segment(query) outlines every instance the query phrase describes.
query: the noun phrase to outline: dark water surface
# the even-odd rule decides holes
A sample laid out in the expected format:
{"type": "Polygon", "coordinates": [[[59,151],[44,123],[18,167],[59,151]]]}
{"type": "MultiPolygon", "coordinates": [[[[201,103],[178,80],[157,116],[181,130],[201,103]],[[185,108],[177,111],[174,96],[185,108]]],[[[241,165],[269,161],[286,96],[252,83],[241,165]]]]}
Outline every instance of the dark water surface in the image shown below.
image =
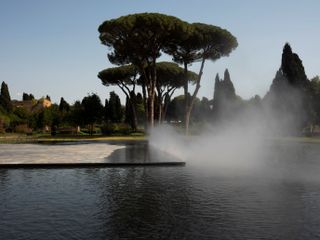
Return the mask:
{"type": "MultiPolygon", "coordinates": [[[[255,174],[218,174],[214,171],[203,171],[192,164],[188,164],[184,167],[90,168],[66,169],[0,169],[0,239],[69,239],[218,239],[320,239],[320,146],[316,144],[301,144],[293,143],[275,147],[274,152],[268,155],[271,165],[266,165],[266,171],[255,174]]],[[[115,151],[114,155],[132,159],[146,151],[132,147],[115,151]]]]}

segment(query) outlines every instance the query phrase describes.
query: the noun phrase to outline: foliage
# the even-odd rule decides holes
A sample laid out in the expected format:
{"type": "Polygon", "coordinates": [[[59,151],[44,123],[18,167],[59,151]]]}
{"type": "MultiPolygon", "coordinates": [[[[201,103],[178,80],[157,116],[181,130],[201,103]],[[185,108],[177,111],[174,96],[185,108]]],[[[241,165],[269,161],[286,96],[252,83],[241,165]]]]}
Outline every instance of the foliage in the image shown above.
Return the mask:
{"type": "Polygon", "coordinates": [[[70,105],[67,103],[63,97],[61,97],[59,105],[59,111],[62,112],[68,112],[70,109],[70,105]]]}
{"type": "Polygon", "coordinates": [[[119,96],[113,91],[111,93],[110,91],[109,106],[109,117],[111,122],[114,123],[120,123],[122,119],[122,114],[123,114],[122,110],[121,103],[119,96]]]}
{"type": "Polygon", "coordinates": [[[136,96],[136,106],[138,124],[139,123],[141,124],[144,123],[145,112],[143,96],[142,97],[141,93],[138,93],[136,96]]]}
{"type": "MultiPolygon", "coordinates": [[[[130,114],[130,122],[133,130],[137,129],[138,120],[137,119],[137,107],[135,90],[137,82],[137,69],[132,65],[118,66],[120,67],[110,68],[106,69],[100,72],[98,75],[102,82],[106,86],[113,85],[117,85],[122,91],[126,96],[127,101],[126,104],[126,114],[130,114]],[[129,86],[132,86],[131,90],[129,86]]],[[[126,121],[129,121],[127,118],[126,117],[126,121]]]]}
{"type": "Polygon", "coordinates": [[[214,121],[229,120],[235,117],[238,111],[241,104],[239,104],[238,98],[236,95],[234,86],[231,80],[230,75],[228,69],[226,69],[224,73],[224,79],[220,79],[218,74],[216,75],[215,82],[214,94],[213,103],[213,109],[212,109],[214,121]]]}
{"type": "Polygon", "coordinates": [[[108,99],[105,99],[104,111],[104,115],[103,118],[105,123],[107,123],[110,119],[109,107],[109,103],[108,99]]]}
{"type": "MultiPolygon", "coordinates": [[[[173,56],[173,60],[184,65],[185,73],[188,71],[188,65],[199,60],[201,63],[197,80],[196,82],[196,86],[191,96],[191,98],[185,97],[185,102],[184,106],[185,112],[185,118],[184,118],[186,134],[188,134],[189,122],[193,106],[196,100],[196,97],[200,88],[200,83],[206,59],[207,60],[216,60],[223,56],[228,56],[238,45],[237,40],[231,33],[226,30],[216,26],[200,23],[193,23],[185,33],[183,38],[176,38],[177,41],[166,46],[165,52],[173,56]]],[[[188,83],[185,81],[184,90],[184,95],[186,96],[190,94],[188,88],[188,83]]]]}
{"type": "Polygon", "coordinates": [[[100,99],[98,95],[94,93],[85,97],[84,97],[81,103],[83,111],[84,120],[85,124],[93,124],[99,122],[101,122],[103,114],[103,107],[100,99]]]}
{"type": "Polygon", "coordinates": [[[21,107],[17,107],[19,108],[15,108],[13,112],[13,114],[14,114],[20,118],[20,119],[24,119],[27,120],[30,116],[30,112],[28,112],[25,108],[21,107]]]}
{"type": "Polygon", "coordinates": [[[132,133],[132,127],[126,123],[105,123],[101,128],[101,130],[102,134],[109,135],[114,134],[119,135],[127,135],[131,133],[132,133]]]}
{"type": "Polygon", "coordinates": [[[1,85],[0,100],[0,106],[8,113],[12,112],[13,106],[12,108],[11,98],[9,92],[8,85],[4,82],[3,81],[1,85]]]}
{"type": "Polygon", "coordinates": [[[124,122],[130,125],[133,130],[135,130],[137,128],[134,117],[132,104],[130,104],[130,101],[128,97],[126,98],[125,111],[125,117],[124,122]]]}
{"type": "Polygon", "coordinates": [[[98,77],[100,78],[102,82],[105,86],[114,85],[131,85],[136,83],[135,79],[137,75],[137,71],[135,67],[132,65],[122,65],[124,66],[115,67],[106,69],[98,73],[98,77]]]}
{"type": "Polygon", "coordinates": [[[154,108],[156,77],[156,61],[161,55],[161,51],[165,45],[169,45],[174,39],[182,35],[179,35],[187,25],[186,23],[175,17],[157,13],[142,13],[140,14],[133,14],[106,21],[99,26],[100,38],[101,42],[109,47],[112,51],[108,55],[110,62],[119,65],[132,64],[137,67],[142,77],[143,82],[142,85],[148,96],[148,108],[146,112],[150,126],[153,126],[154,122],[154,108]],[[147,72],[145,67],[148,67],[147,72]]]}
{"type": "Polygon", "coordinates": [[[320,125],[320,80],[319,76],[315,76],[317,77],[312,78],[310,82],[312,97],[311,99],[312,103],[312,110],[313,108],[312,117],[312,123],[315,124],[320,125]]]}
{"type": "Polygon", "coordinates": [[[81,126],[85,124],[85,120],[84,111],[83,107],[80,101],[76,101],[70,108],[69,117],[68,116],[69,121],[72,125],[79,126],[81,126]]]}
{"type": "Polygon", "coordinates": [[[223,56],[227,56],[231,51],[237,47],[237,40],[227,30],[211,25],[200,23],[189,24],[175,17],[157,13],[142,13],[129,15],[107,21],[99,26],[100,38],[101,42],[109,47],[112,51],[108,55],[110,62],[119,65],[132,64],[138,69],[141,76],[142,86],[143,90],[147,89],[148,100],[146,101],[148,108],[146,111],[150,125],[153,126],[155,109],[154,104],[156,94],[155,90],[157,87],[158,97],[158,103],[157,107],[160,121],[162,109],[161,104],[162,100],[159,91],[158,71],[156,61],[161,55],[162,51],[167,53],[173,56],[174,61],[184,64],[185,70],[184,84],[186,97],[188,92],[188,83],[186,75],[188,74],[187,65],[200,60],[202,63],[196,83],[196,87],[189,104],[187,96],[185,99],[186,119],[186,126],[188,126],[191,111],[200,87],[200,82],[205,60],[216,60],[223,56]]]}
{"type": "Polygon", "coordinates": [[[98,30],[100,33],[100,38],[101,42],[111,48],[112,52],[108,54],[108,57],[111,62],[118,65],[129,64],[131,63],[137,66],[142,66],[145,64],[151,63],[161,55],[160,51],[165,44],[169,44],[178,32],[185,28],[185,24],[179,18],[158,13],[141,13],[139,14],[133,14],[106,21],[99,26],[98,30]]]}
{"type": "Polygon", "coordinates": [[[270,106],[271,110],[276,117],[276,120],[281,123],[282,126],[285,127],[288,134],[295,134],[301,132],[302,128],[312,121],[312,117],[311,116],[312,112],[310,84],[306,76],[302,62],[297,54],[292,52],[290,45],[286,43],[283,49],[281,66],[274,79],[270,88],[270,90],[264,98],[264,105],[270,106]]]}
{"type": "Polygon", "coordinates": [[[302,62],[297,54],[292,52],[292,50],[289,44],[290,43],[286,43],[283,49],[282,58],[281,69],[284,75],[287,79],[288,80],[290,85],[297,87],[304,87],[308,84],[308,80],[306,76],[304,68],[302,62]]]}

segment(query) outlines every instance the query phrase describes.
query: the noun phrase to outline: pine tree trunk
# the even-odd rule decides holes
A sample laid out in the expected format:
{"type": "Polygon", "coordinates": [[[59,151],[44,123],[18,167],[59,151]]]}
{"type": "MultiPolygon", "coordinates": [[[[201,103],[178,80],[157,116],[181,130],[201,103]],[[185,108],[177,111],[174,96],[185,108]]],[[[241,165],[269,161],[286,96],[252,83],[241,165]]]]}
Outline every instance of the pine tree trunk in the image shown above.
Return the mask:
{"type": "Polygon", "coordinates": [[[151,71],[149,74],[149,82],[148,90],[149,110],[149,126],[151,129],[154,128],[154,119],[155,113],[154,109],[155,103],[155,92],[157,81],[156,61],[156,56],[154,56],[153,59],[153,61],[151,65],[152,66],[151,71]]]}
{"type": "Polygon", "coordinates": [[[188,134],[189,130],[189,124],[190,114],[188,114],[189,105],[188,90],[188,77],[187,79],[188,72],[188,68],[187,63],[184,63],[184,73],[185,77],[184,90],[184,119],[185,131],[186,135],[188,134]]]}
{"type": "Polygon", "coordinates": [[[132,114],[133,115],[132,118],[133,116],[132,123],[132,128],[134,132],[137,131],[138,122],[137,117],[136,104],[132,103],[131,102],[132,114]]]}
{"type": "Polygon", "coordinates": [[[145,84],[143,82],[142,87],[143,98],[144,108],[144,130],[146,134],[148,130],[148,115],[149,117],[148,110],[148,102],[147,97],[145,84]]]}
{"type": "Polygon", "coordinates": [[[158,106],[158,123],[160,126],[162,119],[162,98],[160,93],[157,94],[159,95],[158,98],[157,104],[158,106]]]}
{"type": "Polygon", "coordinates": [[[148,128],[153,128],[154,126],[154,95],[151,90],[149,95],[148,102],[148,121],[149,125],[148,128]]]}
{"type": "Polygon", "coordinates": [[[196,87],[193,94],[191,98],[191,100],[186,112],[185,119],[185,131],[186,135],[189,135],[189,126],[191,113],[197,96],[199,90],[201,86],[200,83],[203,72],[204,65],[205,61],[205,60],[203,57],[201,64],[201,66],[199,71],[198,78],[196,83],[196,87]]]}

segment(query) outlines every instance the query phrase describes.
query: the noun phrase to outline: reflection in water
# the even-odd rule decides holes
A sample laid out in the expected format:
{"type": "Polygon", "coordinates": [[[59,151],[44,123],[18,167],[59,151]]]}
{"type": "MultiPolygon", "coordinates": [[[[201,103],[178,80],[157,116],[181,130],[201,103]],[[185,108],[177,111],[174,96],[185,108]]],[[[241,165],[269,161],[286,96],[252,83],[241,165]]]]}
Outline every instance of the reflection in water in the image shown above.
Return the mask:
{"type": "Polygon", "coordinates": [[[106,156],[106,161],[111,162],[166,162],[174,162],[174,161],[178,162],[182,161],[182,160],[167,153],[163,151],[161,151],[152,146],[148,145],[148,143],[146,142],[134,142],[136,143],[131,143],[126,145],[126,148],[118,149],[114,151],[107,157],[106,156]]]}
{"type": "MultiPolygon", "coordinates": [[[[320,178],[316,178],[314,169],[319,170],[319,145],[296,144],[275,147],[275,151],[269,154],[264,174],[232,175],[211,173],[188,165],[181,167],[90,168],[86,169],[0,169],[0,239],[204,239],[319,239],[320,209],[320,178]],[[297,174],[301,168],[304,175],[297,174]],[[303,159],[298,151],[304,152],[303,159]]],[[[131,148],[134,150],[117,151],[123,158],[147,157],[140,145],[131,148]]]]}

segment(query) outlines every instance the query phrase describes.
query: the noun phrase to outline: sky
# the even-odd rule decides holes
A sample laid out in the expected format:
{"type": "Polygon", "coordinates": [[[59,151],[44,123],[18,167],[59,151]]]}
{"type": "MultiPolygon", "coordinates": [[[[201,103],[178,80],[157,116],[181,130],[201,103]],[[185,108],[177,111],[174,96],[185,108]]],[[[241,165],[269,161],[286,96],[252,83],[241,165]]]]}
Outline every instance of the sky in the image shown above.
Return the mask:
{"type": "MultiPolygon", "coordinates": [[[[107,54],[110,50],[99,42],[98,26],[104,21],[130,14],[148,12],[156,12],[175,16],[187,22],[200,22],[214,25],[227,29],[237,38],[239,45],[230,55],[213,62],[206,63],[199,93],[200,98],[204,97],[213,98],[214,80],[217,73],[222,77],[225,69],[228,68],[237,94],[246,100],[257,94],[263,97],[268,90],[276,72],[280,68],[282,49],[285,43],[289,42],[294,52],[298,54],[303,62],[307,76],[311,78],[320,74],[320,1],[316,0],[259,0],[161,0],[54,0],[0,0],[0,82],[5,81],[8,85],[12,99],[22,99],[22,92],[31,93],[37,98],[49,95],[53,102],[59,103],[61,96],[71,104],[89,94],[97,93],[103,102],[109,95],[110,91],[116,91],[124,101],[124,97],[116,87],[105,87],[97,77],[97,73],[106,68],[112,67],[107,58],[107,54]]],[[[190,69],[198,73],[199,66],[195,63],[190,69]]],[[[164,56],[165,60],[171,59],[164,56]]]]}

